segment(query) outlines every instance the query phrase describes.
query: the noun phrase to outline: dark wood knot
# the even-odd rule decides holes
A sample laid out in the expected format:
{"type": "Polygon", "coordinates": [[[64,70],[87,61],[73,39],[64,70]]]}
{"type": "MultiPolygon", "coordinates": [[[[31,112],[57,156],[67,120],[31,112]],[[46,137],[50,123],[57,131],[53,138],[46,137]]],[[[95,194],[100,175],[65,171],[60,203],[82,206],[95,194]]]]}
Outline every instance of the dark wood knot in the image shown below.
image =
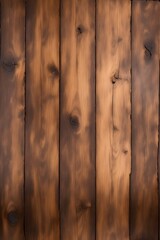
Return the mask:
{"type": "Polygon", "coordinates": [[[119,74],[117,73],[115,73],[112,78],[112,84],[115,84],[116,82],[119,78],[119,74]]]}
{"type": "Polygon", "coordinates": [[[54,64],[50,64],[49,66],[48,64],[48,71],[51,73],[54,78],[58,76],[59,76],[59,72],[57,68],[54,64]]]}
{"type": "Polygon", "coordinates": [[[13,60],[9,61],[5,61],[2,63],[3,69],[7,71],[7,72],[11,72],[15,71],[15,69],[18,65],[18,63],[13,60]]]}
{"type": "Polygon", "coordinates": [[[115,125],[113,125],[113,131],[116,131],[114,132],[119,131],[118,127],[115,125]]]}
{"type": "Polygon", "coordinates": [[[80,212],[86,211],[86,210],[91,208],[91,203],[89,202],[86,202],[82,203],[78,206],[77,211],[77,212],[81,213],[80,212]]]}
{"type": "Polygon", "coordinates": [[[18,215],[16,211],[14,210],[12,211],[10,211],[7,216],[8,222],[12,225],[13,225],[17,224],[18,220],[18,215]]]}
{"type": "Polygon", "coordinates": [[[76,130],[79,128],[79,120],[77,116],[75,115],[70,115],[69,120],[71,127],[76,130]]]}
{"type": "Polygon", "coordinates": [[[123,149],[123,153],[126,155],[128,152],[128,150],[127,149],[123,149]]]}
{"type": "Polygon", "coordinates": [[[84,31],[84,27],[81,25],[79,25],[76,30],[77,34],[77,35],[81,35],[84,31]]]}
{"type": "Polygon", "coordinates": [[[153,41],[149,41],[144,44],[145,54],[145,60],[148,61],[151,59],[154,52],[154,45],[153,41]]]}
{"type": "Polygon", "coordinates": [[[20,110],[18,114],[19,119],[23,119],[24,117],[24,110],[20,110]]]}

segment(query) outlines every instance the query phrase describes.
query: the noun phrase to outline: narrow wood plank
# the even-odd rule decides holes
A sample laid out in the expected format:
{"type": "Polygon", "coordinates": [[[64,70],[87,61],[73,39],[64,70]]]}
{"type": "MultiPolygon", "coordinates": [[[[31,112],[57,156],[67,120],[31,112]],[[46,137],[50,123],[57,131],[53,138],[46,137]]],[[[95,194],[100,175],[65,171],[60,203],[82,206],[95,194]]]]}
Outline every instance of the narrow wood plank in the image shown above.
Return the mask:
{"type": "Polygon", "coordinates": [[[60,175],[61,219],[61,240],[76,240],[80,239],[87,240],[95,239],[95,2],[92,0],[83,0],[79,1],[72,0],[70,1],[62,0],[61,19],[61,105],[61,113],[60,150],[60,175]]]}
{"type": "Polygon", "coordinates": [[[97,7],[96,30],[96,54],[97,58],[96,63],[96,133],[96,158],[97,164],[96,179],[97,193],[96,191],[97,201],[96,225],[97,229],[97,240],[129,239],[129,179],[131,160],[131,146],[130,139],[131,135],[130,106],[130,70],[131,66],[130,41],[130,18],[131,4],[129,0],[125,0],[121,1],[117,0],[97,0],[97,7]]]}
{"type": "Polygon", "coordinates": [[[36,1],[28,0],[27,3],[27,18],[26,41],[26,136],[25,181],[25,219],[26,239],[36,239],[59,240],[59,195],[58,191],[59,183],[59,114],[59,0],[34,0],[36,1]]]}
{"type": "Polygon", "coordinates": [[[151,2],[155,1],[159,2],[160,0],[130,0],[133,1],[153,1],[151,2]]]}
{"type": "Polygon", "coordinates": [[[24,126],[24,76],[25,66],[24,62],[25,50],[25,9],[23,0],[1,0],[1,32],[0,77],[0,148],[0,220],[0,239],[10,239],[15,240],[20,239],[24,239],[24,230],[23,226],[24,210],[23,187],[24,181],[24,126]]]}
{"type": "MultiPolygon", "coordinates": [[[[157,161],[158,165],[157,168],[158,166],[158,236],[160,236],[160,21],[159,23],[158,38],[158,46],[159,62],[159,114],[158,125],[159,123],[158,130],[158,163],[157,161]]],[[[160,1],[159,4],[160,5],[160,1]]],[[[158,7],[160,8],[160,6],[158,7]]]]}
{"type": "Polygon", "coordinates": [[[144,239],[149,239],[158,240],[158,197],[157,174],[158,133],[159,103],[159,70],[158,47],[158,37],[159,23],[158,19],[160,11],[159,3],[153,2],[140,1],[133,3],[132,22],[133,22],[132,29],[132,163],[131,186],[131,240],[144,239]]]}

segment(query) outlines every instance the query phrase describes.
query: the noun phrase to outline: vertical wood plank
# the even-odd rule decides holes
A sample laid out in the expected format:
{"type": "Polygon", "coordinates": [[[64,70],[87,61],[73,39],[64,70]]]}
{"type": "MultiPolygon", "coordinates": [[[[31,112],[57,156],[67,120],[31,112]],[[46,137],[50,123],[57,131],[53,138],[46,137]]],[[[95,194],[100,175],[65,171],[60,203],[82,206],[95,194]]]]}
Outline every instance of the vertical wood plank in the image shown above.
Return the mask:
{"type": "Polygon", "coordinates": [[[96,224],[97,230],[97,240],[129,239],[129,179],[131,160],[131,146],[130,139],[131,135],[130,106],[130,70],[131,66],[130,41],[130,26],[131,4],[129,0],[125,0],[121,1],[117,0],[97,0],[96,35],[96,93],[96,137],[96,159],[97,163],[96,180],[97,192],[96,190],[97,202],[96,224]]]}
{"type": "Polygon", "coordinates": [[[60,150],[60,169],[61,223],[61,236],[62,240],[76,240],[80,239],[87,240],[95,239],[95,2],[92,0],[72,0],[70,1],[62,0],[61,7],[61,82],[61,113],[60,150]]]}
{"type": "Polygon", "coordinates": [[[59,240],[59,193],[58,189],[59,185],[59,103],[59,0],[34,0],[36,1],[28,0],[27,3],[27,18],[26,41],[26,127],[26,140],[25,189],[25,226],[27,239],[36,239],[59,240]]]}
{"type": "Polygon", "coordinates": [[[157,174],[158,132],[159,96],[159,70],[158,47],[158,41],[159,21],[157,21],[160,12],[159,3],[153,2],[138,1],[133,3],[132,20],[133,24],[132,29],[132,163],[131,186],[131,239],[135,240],[138,239],[158,239],[158,197],[157,174]]]}
{"type": "MultiPolygon", "coordinates": [[[[159,63],[159,113],[158,117],[159,115],[158,124],[159,124],[158,129],[158,163],[157,161],[158,165],[157,168],[158,166],[158,236],[160,236],[160,21],[159,23],[158,38],[158,47],[159,63]]],[[[160,7],[160,1],[159,3],[159,9],[160,7]]]]}
{"type": "Polygon", "coordinates": [[[25,9],[23,0],[1,0],[1,43],[0,66],[0,145],[0,220],[0,239],[10,239],[15,240],[20,239],[24,239],[24,230],[23,225],[24,211],[24,200],[23,195],[24,173],[23,169],[24,159],[24,76],[25,66],[24,62],[25,50],[25,9]]]}

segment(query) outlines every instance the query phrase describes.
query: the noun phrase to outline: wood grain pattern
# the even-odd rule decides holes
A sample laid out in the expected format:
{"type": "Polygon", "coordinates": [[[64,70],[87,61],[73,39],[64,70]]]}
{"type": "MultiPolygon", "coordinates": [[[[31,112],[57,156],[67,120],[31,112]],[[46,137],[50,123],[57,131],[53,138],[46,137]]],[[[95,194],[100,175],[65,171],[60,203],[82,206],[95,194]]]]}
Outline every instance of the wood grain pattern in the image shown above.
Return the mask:
{"type": "Polygon", "coordinates": [[[160,235],[160,103],[160,1],[155,0],[5,0],[0,0],[0,240],[136,240],[158,240],[160,235]]]}
{"type": "Polygon", "coordinates": [[[0,148],[0,239],[6,239],[4,240],[13,239],[11,240],[23,239],[24,235],[23,222],[24,211],[23,200],[23,192],[24,176],[23,172],[24,156],[24,76],[25,66],[24,62],[25,52],[25,34],[24,27],[25,13],[24,2],[21,0],[1,0],[1,39],[0,70],[0,148]]]}
{"type": "Polygon", "coordinates": [[[59,158],[58,154],[59,142],[59,0],[34,0],[36,1],[28,0],[27,5],[26,48],[26,138],[25,189],[25,226],[27,239],[50,240],[50,239],[59,240],[59,193],[58,189],[59,185],[59,158]]]}
{"type": "Polygon", "coordinates": [[[150,240],[151,239],[158,239],[158,201],[157,170],[158,136],[159,101],[159,70],[158,47],[158,41],[159,21],[157,21],[160,10],[160,3],[140,1],[133,3],[132,22],[133,22],[132,35],[132,164],[131,187],[131,240],[144,239],[150,240]]]}
{"type": "Polygon", "coordinates": [[[130,130],[131,126],[130,119],[130,70],[131,66],[130,55],[130,14],[131,4],[129,0],[118,1],[106,0],[100,0],[97,2],[96,43],[97,55],[96,64],[96,110],[96,125],[96,146],[97,176],[96,174],[97,188],[96,194],[97,198],[97,236],[97,240],[129,239],[129,178],[131,161],[130,140],[130,130]]]}
{"type": "MultiPolygon", "coordinates": [[[[158,125],[159,123],[158,130],[158,158],[157,167],[158,173],[157,171],[158,177],[157,175],[158,179],[158,236],[160,236],[160,106],[159,109],[159,114],[158,125]]],[[[160,24],[159,22],[158,38],[158,47],[159,63],[159,106],[160,104],[160,24]]],[[[160,1],[159,4],[160,5],[160,1]]],[[[160,8],[160,6],[158,7],[160,8]]]]}
{"type": "Polygon", "coordinates": [[[61,217],[61,240],[78,240],[80,239],[87,240],[95,239],[95,2],[92,0],[85,0],[77,1],[73,0],[69,1],[62,0],[61,3],[62,6],[61,11],[61,90],[61,120],[60,143],[60,187],[61,217]]]}

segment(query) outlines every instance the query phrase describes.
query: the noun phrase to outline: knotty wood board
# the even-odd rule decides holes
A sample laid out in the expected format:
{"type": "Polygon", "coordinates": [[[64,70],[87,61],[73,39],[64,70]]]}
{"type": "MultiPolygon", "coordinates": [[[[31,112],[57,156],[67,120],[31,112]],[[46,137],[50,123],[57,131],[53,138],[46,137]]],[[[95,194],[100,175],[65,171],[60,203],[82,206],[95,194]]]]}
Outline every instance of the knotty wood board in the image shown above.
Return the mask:
{"type": "Polygon", "coordinates": [[[80,239],[87,240],[95,239],[95,2],[92,0],[87,0],[77,1],[73,0],[69,1],[61,0],[61,77],[60,100],[61,104],[60,113],[61,122],[60,133],[60,193],[61,215],[61,240],[78,240],[80,239]]]}
{"type": "Polygon", "coordinates": [[[23,189],[24,179],[24,101],[24,83],[25,61],[25,33],[24,29],[25,21],[25,8],[23,0],[1,0],[1,45],[0,58],[1,62],[0,73],[0,148],[0,239],[13,239],[11,240],[23,239],[24,235],[23,227],[24,209],[23,189]]]}
{"type": "Polygon", "coordinates": [[[97,229],[97,240],[129,239],[129,179],[131,160],[130,137],[131,139],[131,126],[130,113],[131,115],[130,100],[131,83],[130,78],[131,61],[130,40],[130,26],[131,2],[127,0],[120,1],[104,0],[99,0],[97,3],[96,34],[97,43],[96,50],[96,109],[96,146],[96,180],[97,217],[96,221],[97,229]]]}
{"type": "Polygon", "coordinates": [[[59,0],[35,0],[37,1],[28,0],[26,4],[27,17],[26,28],[26,136],[25,167],[25,230],[27,239],[45,239],[50,240],[52,239],[59,240],[59,155],[59,0]]]}
{"type": "Polygon", "coordinates": [[[158,35],[160,27],[159,21],[157,21],[160,11],[160,4],[157,2],[150,2],[141,1],[133,3],[132,20],[132,163],[131,186],[131,239],[158,239],[158,192],[157,179],[158,139],[159,105],[159,66],[158,43],[158,35]]]}

